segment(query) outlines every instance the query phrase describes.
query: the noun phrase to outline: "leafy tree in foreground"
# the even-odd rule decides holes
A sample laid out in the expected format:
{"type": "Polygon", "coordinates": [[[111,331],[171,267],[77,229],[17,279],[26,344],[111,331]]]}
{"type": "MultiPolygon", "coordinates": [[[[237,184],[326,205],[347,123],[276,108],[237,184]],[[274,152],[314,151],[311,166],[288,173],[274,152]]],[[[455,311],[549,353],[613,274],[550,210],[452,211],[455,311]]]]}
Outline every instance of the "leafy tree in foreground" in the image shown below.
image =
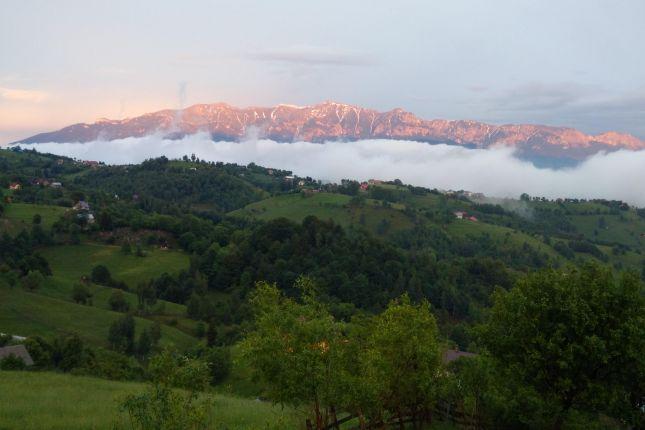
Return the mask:
{"type": "Polygon", "coordinates": [[[426,420],[429,416],[429,411],[438,391],[438,371],[441,364],[437,325],[428,303],[424,302],[418,305],[413,305],[405,294],[399,299],[391,302],[383,313],[375,317],[368,340],[363,373],[369,380],[370,384],[376,391],[376,397],[382,408],[400,419],[406,416],[411,416],[414,422],[426,420]]]}
{"type": "Polygon", "coordinates": [[[333,367],[334,349],[339,344],[341,325],[332,319],[326,308],[314,299],[313,285],[308,278],[299,278],[294,286],[302,292],[303,302],[284,297],[275,285],[259,281],[251,301],[255,314],[255,329],[243,342],[244,355],[259,377],[267,384],[270,396],[275,402],[290,404],[295,406],[306,405],[314,418],[317,430],[323,428],[325,410],[336,398],[334,375],[329,372],[333,367]]]}
{"type": "Polygon", "coordinates": [[[642,425],[645,385],[645,309],[642,286],[635,275],[625,274],[617,281],[609,270],[596,265],[589,265],[580,270],[562,271],[547,270],[525,277],[512,291],[496,293],[489,321],[482,329],[484,344],[507,372],[508,378],[518,378],[522,385],[535,391],[543,401],[544,426],[561,429],[573,409],[587,413],[601,412],[630,421],[635,425],[642,425]]]}

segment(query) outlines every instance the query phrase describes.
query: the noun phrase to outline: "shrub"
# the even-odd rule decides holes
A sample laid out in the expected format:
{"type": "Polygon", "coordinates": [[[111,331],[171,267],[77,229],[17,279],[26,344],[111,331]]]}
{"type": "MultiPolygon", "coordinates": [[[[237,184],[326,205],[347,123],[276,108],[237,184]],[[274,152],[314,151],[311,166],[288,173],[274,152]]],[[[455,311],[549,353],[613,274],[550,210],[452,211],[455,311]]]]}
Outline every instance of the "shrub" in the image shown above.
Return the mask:
{"type": "Polygon", "coordinates": [[[111,275],[107,267],[103,265],[96,265],[92,270],[90,278],[93,283],[101,285],[109,285],[111,281],[111,275]]]}
{"type": "Polygon", "coordinates": [[[113,311],[122,312],[127,312],[129,309],[129,304],[126,300],[123,292],[119,290],[115,290],[111,295],[108,302],[110,307],[113,311]]]}
{"type": "Polygon", "coordinates": [[[21,370],[25,369],[26,365],[22,358],[16,356],[12,354],[8,356],[0,359],[0,370],[21,370]]]}

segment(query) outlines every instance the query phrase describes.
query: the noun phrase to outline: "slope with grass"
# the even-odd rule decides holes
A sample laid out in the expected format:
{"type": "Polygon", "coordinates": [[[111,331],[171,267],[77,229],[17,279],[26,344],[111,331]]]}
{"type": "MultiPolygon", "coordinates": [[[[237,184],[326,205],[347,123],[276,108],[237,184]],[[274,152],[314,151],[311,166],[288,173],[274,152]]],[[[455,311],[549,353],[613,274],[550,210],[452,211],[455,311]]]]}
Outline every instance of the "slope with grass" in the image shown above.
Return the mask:
{"type": "Polygon", "coordinates": [[[341,194],[320,192],[311,194],[294,193],[279,195],[247,205],[242,209],[231,212],[230,215],[265,220],[284,218],[300,223],[306,217],[312,215],[322,220],[332,220],[343,227],[354,226],[360,226],[380,235],[391,233],[412,227],[413,223],[401,211],[391,206],[384,206],[373,200],[367,200],[360,204],[351,204],[352,197],[341,194]],[[387,220],[386,227],[378,226],[387,220]]]}
{"type": "MultiPolygon", "coordinates": [[[[84,340],[93,345],[104,347],[108,345],[107,338],[109,327],[116,320],[122,316],[122,314],[91,306],[80,305],[39,294],[32,293],[16,288],[5,287],[0,287],[0,331],[26,337],[37,335],[50,339],[61,334],[76,333],[84,340]]],[[[162,345],[174,345],[182,350],[196,344],[196,339],[173,327],[162,325],[162,345]]],[[[135,317],[137,333],[153,324],[150,320],[135,317]]]]}
{"type": "Polygon", "coordinates": [[[4,213],[0,219],[0,232],[6,231],[11,234],[16,234],[24,229],[29,230],[32,226],[32,222],[34,215],[38,214],[42,217],[41,225],[44,229],[48,229],[69,209],[64,207],[49,205],[30,204],[20,203],[12,203],[5,206],[4,213]]]}
{"type": "MultiPolygon", "coordinates": [[[[60,300],[71,301],[73,288],[83,276],[89,276],[93,267],[99,264],[106,265],[114,279],[125,282],[132,291],[139,282],[145,282],[164,273],[172,274],[188,268],[189,262],[188,256],[182,252],[155,248],[146,249],[146,257],[138,257],[133,254],[126,255],[121,252],[119,247],[95,243],[85,243],[78,245],[66,245],[43,248],[40,252],[49,262],[52,274],[36,292],[60,300]]],[[[170,323],[191,336],[195,331],[196,322],[186,317],[186,306],[159,299],[146,318],[158,320],[163,323],[170,323]]],[[[93,306],[106,310],[110,310],[109,300],[115,289],[109,287],[92,284],[89,286],[93,306]]],[[[136,295],[130,292],[122,292],[131,309],[136,309],[137,303],[136,295]]]]}
{"type": "MultiPolygon", "coordinates": [[[[46,428],[53,430],[79,430],[83,429],[110,430],[126,418],[118,412],[118,402],[127,395],[138,393],[144,390],[144,385],[139,383],[119,382],[93,378],[45,372],[13,372],[1,371],[0,376],[0,430],[16,429],[31,430],[46,428]]],[[[262,429],[299,429],[300,419],[293,410],[254,400],[219,394],[209,394],[212,405],[209,428],[224,428],[241,430],[262,429]]]]}
{"type": "Polygon", "coordinates": [[[65,245],[46,248],[39,251],[48,261],[55,277],[69,283],[78,282],[83,275],[88,276],[94,266],[101,264],[108,268],[114,279],[125,282],[130,288],[134,288],[138,283],[147,281],[164,273],[175,273],[188,268],[189,260],[187,255],[180,252],[155,248],[146,250],[146,257],[138,257],[133,254],[127,255],[123,254],[118,246],[100,244],[96,243],[85,243],[78,245],[65,245]]]}

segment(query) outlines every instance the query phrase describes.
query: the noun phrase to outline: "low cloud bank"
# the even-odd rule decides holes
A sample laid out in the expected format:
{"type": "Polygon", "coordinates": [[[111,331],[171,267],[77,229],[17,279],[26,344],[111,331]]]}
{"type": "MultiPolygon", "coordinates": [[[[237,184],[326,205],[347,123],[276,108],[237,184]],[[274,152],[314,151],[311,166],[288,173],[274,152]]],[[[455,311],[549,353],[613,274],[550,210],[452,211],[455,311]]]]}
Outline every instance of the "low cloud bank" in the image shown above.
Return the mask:
{"type": "Polygon", "coordinates": [[[552,198],[563,197],[620,199],[639,206],[645,206],[645,151],[623,151],[596,154],[575,168],[558,170],[542,169],[514,157],[512,150],[505,148],[481,150],[445,145],[430,145],[418,142],[387,140],[365,140],[354,142],[330,142],[323,144],[300,142],[287,144],[266,140],[250,140],[243,142],[213,142],[207,134],[196,134],[177,140],[165,140],[156,136],[84,143],[46,143],[22,146],[46,152],[83,159],[103,161],[110,164],[131,164],[162,155],[173,158],[194,154],[201,159],[246,164],[253,162],[259,165],[290,170],[298,175],[333,181],[348,178],[363,180],[374,178],[385,180],[400,179],[406,183],[432,188],[476,191],[498,197],[518,197],[521,193],[552,198]]]}

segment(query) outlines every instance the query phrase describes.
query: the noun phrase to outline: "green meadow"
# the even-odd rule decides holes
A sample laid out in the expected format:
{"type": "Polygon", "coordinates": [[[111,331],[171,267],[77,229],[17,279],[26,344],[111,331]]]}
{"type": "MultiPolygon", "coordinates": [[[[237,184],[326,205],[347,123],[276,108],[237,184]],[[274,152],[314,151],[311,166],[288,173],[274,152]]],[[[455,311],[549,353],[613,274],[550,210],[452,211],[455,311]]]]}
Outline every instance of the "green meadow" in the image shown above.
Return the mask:
{"type": "Polygon", "coordinates": [[[252,203],[243,208],[229,213],[235,216],[245,216],[263,220],[267,220],[279,218],[285,218],[299,223],[308,216],[312,215],[322,220],[332,220],[343,227],[354,226],[360,226],[376,233],[384,219],[388,222],[387,234],[412,227],[413,223],[408,218],[397,206],[385,207],[372,200],[367,199],[363,205],[350,205],[351,197],[341,194],[320,192],[305,196],[301,194],[289,194],[276,196],[257,202],[252,203]]]}
{"type": "MultiPolygon", "coordinates": [[[[25,337],[39,335],[50,339],[61,334],[77,333],[84,341],[97,346],[107,346],[107,336],[110,325],[124,314],[103,309],[93,306],[81,305],[35,293],[25,291],[19,287],[0,286],[0,325],[2,331],[25,337]]],[[[179,348],[187,348],[196,343],[195,338],[173,327],[162,325],[162,336],[161,343],[165,345],[173,344],[179,348]]],[[[147,319],[135,317],[137,332],[151,326],[153,322],[147,319]]]]}
{"type": "Polygon", "coordinates": [[[38,214],[42,217],[41,224],[45,229],[51,228],[52,224],[58,220],[69,208],[57,206],[19,203],[12,203],[5,206],[5,210],[0,223],[0,231],[5,231],[11,234],[15,234],[24,229],[31,229],[34,215],[38,214]]]}
{"type": "MultiPolygon", "coordinates": [[[[125,416],[119,413],[118,404],[126,395],[138,393],[144,390],[144,384],[112,381],[88,377],[46,372],[20,372],[0,371],[0,430],[18,429],[25,430],[47,429],[52,430],[113,430],[117,424],[124,422],[125,416]]],[[[209,429],[234,429],[241,430],[298,429],[302,421],[292,409],[279,407],[267,402],[220,394],[213,393],[206,395],[211,403],[209,429]]]]}
{"type": "Polygon", "coordinates": [[[39,251],[48,261],[52,270],[54,277],[66,282],[78,282],[83,275],[88,276],[95,265],[102,264],[108,268],[114,279],[125,282],[129,287],[134,288],[138,283],[157,277],[163,273],[175,273],[188,268],[189,262],[188,256],[181,252],[169,250],[163,250],[156,248],[146,249],[146,257],[138,257],[133,254],[126,255],[122,253],[119,246],[90,243],[76,245],[63,245],[43,249],[39,251]]]}

